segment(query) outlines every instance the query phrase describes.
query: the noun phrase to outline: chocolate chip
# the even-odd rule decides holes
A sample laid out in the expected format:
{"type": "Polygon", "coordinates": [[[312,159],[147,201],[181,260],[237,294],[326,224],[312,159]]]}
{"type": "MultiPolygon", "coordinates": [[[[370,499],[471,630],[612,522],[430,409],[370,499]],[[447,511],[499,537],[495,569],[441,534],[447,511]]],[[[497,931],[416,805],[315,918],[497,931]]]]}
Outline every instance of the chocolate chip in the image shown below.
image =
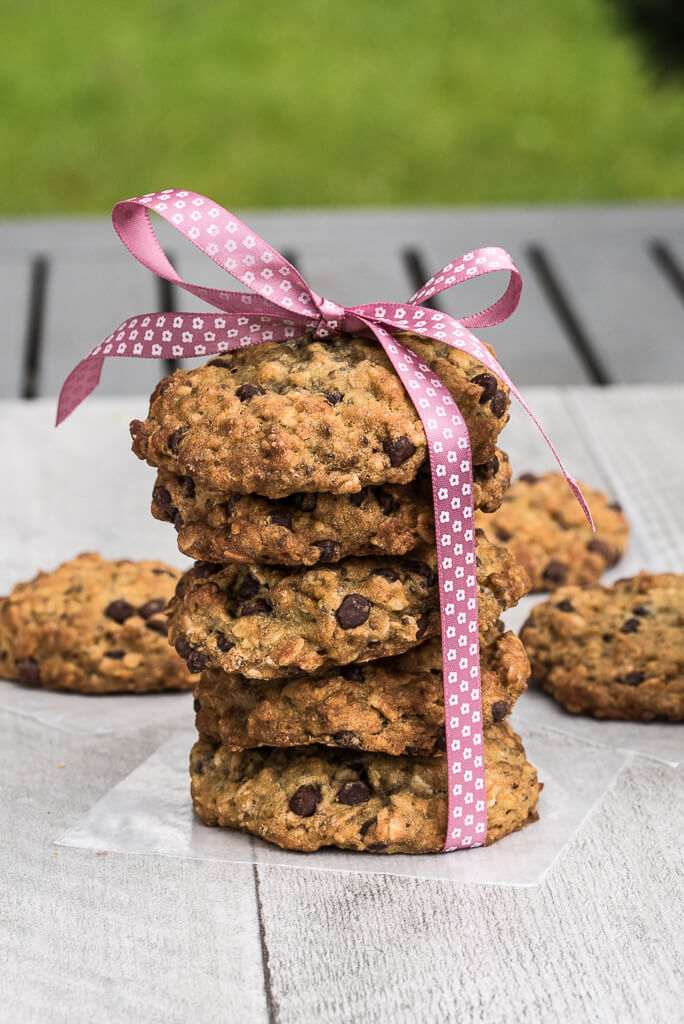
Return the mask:
{"type": "Polygon", "coordinates": [[[310,512],[315,509],[317,502],[317,494],[313,493],[296,493],[290,496],[289,501],[294,509],[304,512],[310,512]]]}
{"type": "Polygon", "coordinates": [[[642,605],[638,605],[632,609],[633,614],[640,617],[646,617],[650,616],[651,612],[648,608],[642,605]]]}
{"type": "Polygon", "coordinates": [[[639,686],[644,680],[644,671],[636,670],[616,677],[616,682],[623,685],[632,686],[639,686]]]}
{"type": "Polygon", "coordinates": [[[496,624],[496,628],[498,632],[503,633],[505,630],[505,624],[500,619],[496,624]]]}
{"type": "Polygon", "coordinates": [[[138,613],[142,618],[147,619],[163,611],[166,606],[166,600],[162,598],[152,599],[148,601],[138,609],[138,613]]]}
{"type": "Polygon", "coordinates": [[[280,526],[290,530],[292,529],[292,512],[286,508],[278,508],[269,513],[269,520],[272,525],[280,526]]]}
{"type": "Polygon", "coordinates": [[[473,467],[473,470],[476,477],[481,478],[490,479],[494,477],[499,470],[500,466],[498,457],[496,455],[487,462],[473,467]]]}
{"type": "Polygon", "coordinates": [[[252,574],[248,572],[241,582],[237,590],[237,593],[240,598],[244,600],[248,600],[252,598],[257,594],[261,587],[260,583],[252,574]]]}
{"type": "Polygon", "coordinates": [[[350,629],[359,627],[366,622],[369,617],[371,608],[371,602],[366,598],[359,594],[353,593],[345,597],[336,613],[337,620],[343,629],[350,629]]]}
{"type": "Polygon", "coordinates": [[[562,584],[567,579],[567,566],[556,560],[551,560],[544,569],[542,574],[544,579],[553,584],[562,584]]]}
{"type": "Polygon", "coordinates": [[[505,414],[508,404],[506,394],[502,390],[498,390],[492,399],[490,405],[491,410],[495,417],[500,418],[505,414]]]}
{"type": "Polygon", "coordinates": [[[388,844],[380,842],[375,842],[377,843],[370,844],[365,848],[370,852],[379,852],[387,848],[388,844]]]}
{"type": "Polygon", "coordinates": [[[19,678],[22,682],[31,685],[38,685],[40,682],[40,669],[38,664],[33,658],[21,660],[15,662],[16,671],[19,678]]]}
{"type": "Polygon", "coordinates": [[[217,358],[210,361],[207,365],[212,367],[231,370],[233,366],[233,361],[228,359],[222,358],[217,358]]]}
{"type": "Polygon", "coordinates": [[[110,659],[117,660],[122,660],[127,652],[123,649],[114,649],[104,652],[104,656],[110,659]]]}
{"type": "Polygon", "coordinates": [[[324,392],[324,396],[330,405],[334,406],[342,401],[342,395],[338,390],[333,390],[329,392],[324,392]]]}
{"type": "Polygon", "coordinates": [[[402,436],[394,440],[387,440],[383,445],[383,449],[389,460],[392,467],[400,466],[414,454],[415,448],[406,436],[402,436]]]}
{"type": "Polygon", "coordinates": [[[240,613],[241,618],[242,617],[254,614],[271,614],[273,610],[271,605],[266,600],[258,598],[242,606],[240,613]]]}
{"type": "Polygon", "coordinates": [[[314,542],[313,546],[319,549],[321,553],[317,559],[317,563],[328,563],[337,561],[340,556],[340,547],[334,540],[322,540],[314,542]]]}
{"type": "Polygon", "coordinates": [[[608,505],[609,508],[616,511],[620,513],[623,511],[622,507],[620,503],[616,501],[614,501],[608,505]]]}
{"type": "Polygon", "coordinates": [[[523,482],[529,484],[533,484],[537,482],[539,478],[535,473],[527,472],[520,475],[518,479],[519,482],[523,482]]]}
{"type": "Polygon", "coordinates": [[[442,727],[438,728],[435,734],[435,742],[436,748],[442,751],[446,751],[446,730],[445,726],[440,726],[442,727]]]}
{"type": "Polygon", "coordinates": [[[153,487],[153,502],[172,519],[175,515],[177,511],[173,503],[170,493],[165,487],[159,486],[153,487]]]}
{"type": "Polygon", "coordinates": [[[168,636],[168,626],[165,620],[161,619],[151,619],[145,623],[147,629],[154,631],[164,636],[168,636]]]}
{"type": "Polygon", "coordinates": [[[184,520],[180,512],[177,510],[173,520],[173,525],[177,532],[181,530],[184,525],[184,520]]]}
{"type": "Polygon", "coordinates": [[[394,511],[396,506],[394,499],[390,493],[381,488],[377,488],[374,492],[379,505],[384,515],[389,515],[394,511]]]}
{"type": "Polygon", "coordinates": [[[595,538],[588,541],[586,545],[587,550],[601,556],[607,564],[613,564],[617,560],[615,552],[610,546],[600,539],[595,538]]]}
{"type": "Polygon", "coordinates": [[[156,575],[163,575],[171,577],[175,579],[177,577],[177,573],[170,570],[158,568],[153,568],[152,573],[156,575]]]}
{"type": "Polygon", "coordinates": [[[258,384],[244,384],[236,389],[236,394],[242,403],[256,396],[265,395],[265,389],[258,384]]]}
{"type": "Polygon", "coordinates": [[[117,599],[108,604],[104,611],[105,616],[120,624],[135,614],[135,610],[125,599],[117,599]]]}
{"type": "Polygon", "coordinates": [[[389,582],[396,582],[400,577],[394,570],[387,568],[377,568],[372,571],[371,576],[378,576],[385,579],[389,582]]]}
{"type": "Polygon", "coordinates": [[[204,670],[208,662],[207,656],[202,652],[198,650],[192,650],[186,661],[188,669],[191,673],[198,673],[204,670]]]}
{"type": "Polygon", "coordinates": [[[195,764],[193,771],[197,775],[204,775],[204,762],[200,761],[195,764]]]}
{"type": "Polygon", "coordinates": [[[639,618],[629,618],[624,622],[620,628],[620,632],[624,634],[637,633],[641,624],[639,618]]]}
{"type": "Polygon", "coordinates": [[[369,819],[362,824],[359,831],[361,837],[365,837],[367,833],[373,825],[377,823],[377,817],[372,817],[374,818],[369,819]]]}
{"type": "Polygon", "coordinates": [[[434,585],[436,578],[434,570],[426,563],[421,561],[404,559],[401,565],[408,571],[420,575],[424,580],[428,589],[434,585]]]}
{"type": "Polygon", "coordinates": [[[498,540],[504,543],[508,541],[512,538],[513,534],[508,531],[502,527],[498,526],[495,529],[495,534],[498,540]]]}
{"type": "Polygon", "coordinates": [[[491,708],[493,721],[496,722],[502,721],[506,716],[509,710],[507,703],[504,701],[498,701],[493,703],[491,708]]]}
{"type": "Polygon", "coordinates": [[[201,709],[201,702],[199,698],[194,698],[193,705],[193,709],[196,713],[200,711],[201,709]]]}
{"type": "Polygon", "coordinates": [[[360,507],[363,502],[368,499],[369,491],[369,487],[365,487],[357,493],[347,495],[348,501],[356,507],[360,507]]]}
{"type": "Polygon", "coordinates": [[[429,613],[423,613],[416,621],[417,630],[416,635],[416,639],[420,639],[424,635],[427,630],[429,623],[429,613]]]}
{"type": "Polygon", "coordinates": [[[354,771],[360,773],[364,772],[365,766],[362,758],[359,753],[350,749],[338,748],[331,747],[329,750],[329,756],[335,761],[342,764],[354,771]]]}
{"type": "Polygon", "coordinates": [[[332,739],[337,746],[345,748],[356,748],[361,746],[361,740],[357,735],[351,731],[345,730],[341,730],[332,735],[332,739]]]}
{"type": "Polygon", "coordinates": [[[176,429],[170,436],[168,440],[168,445],[169,449],[173,454],[177,454],[181,441],[189,429],[189,426],[184,426],[176,429]]]}
{"type": "Polygon", "coordinates": [[[192,645],[184,638],[180,638],[174,643],[174,648],[181,658],[187,659],[193,650],[192,645]]]}
{"type": "Polygon", "coordinates": [[[349,806],[353,806],[369,801],[372,792],[370,786],[364,782],[360,781],[351,781],[344,784],[339,791],[337,797],[338,802],[349,806]]]}
{"type": "Polygon", "coordinates": [[[194,498],[195,494],[195,485],[194,481],[191,476],[187,476],[183,478],[183,491],[184,497],[190,499],[194,498]]]}
{"type": "Polygon", "coordinates": [[[555,606],[557,609],[567,613],[574,612],[575,609],[570,600],[564,599],[555,606]]]}
{"type": "Polygon", "coordinates": [[[315,812],[317,806],[323,798],[319,787],[310,784],[306,784],[299,787],[292,796],[289,802],[289,809],[294,813],[302,817],[311,817],[315,812]]]}
{"type": "Polygon", "coordinates": [[[481,537],[485,536],[485,531],[481,528],[476,528],[474,532],[476,537],[481,537]]]}
{"type": "Polygon", "coordinates": [[[208,562],[196,562],[192,571],[193,575],[196,579],[204,579],[216,574],[224,569],[226,565],[208,562]]]}
{"type": "Polygon", "coordinates": [[[345,679],[349,681],[360,682],[364,682],[365,677],[362,666],[357,664],[344,665],[340,670],[340,675],[345,679]]]}
{"type": "Polygon", "coordinates": [[[483,390],[479,399],[480,404],[484,403],[495,396],[498,386],[498,382],[496,377],[490,373],[483,372],[472,378],[472,382],[478,385],[483,390]]]}
{"type": "Polygon", "coordinates": [[[218,648],[221,652],[226,653],[232,649],[235,645],[233,642],[229,641],[224,634],[220,632],[216,634],[216,643],[218,648]]]}

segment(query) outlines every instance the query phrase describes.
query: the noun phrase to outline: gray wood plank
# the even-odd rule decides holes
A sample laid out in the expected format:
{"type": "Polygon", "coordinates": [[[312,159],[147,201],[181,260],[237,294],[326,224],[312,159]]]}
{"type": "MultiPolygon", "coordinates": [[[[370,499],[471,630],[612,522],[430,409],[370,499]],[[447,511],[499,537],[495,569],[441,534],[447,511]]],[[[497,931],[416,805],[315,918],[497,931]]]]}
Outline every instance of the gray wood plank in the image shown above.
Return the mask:
{"type": "Polygon", "coordinates": [[[2,347],[2,359],[3,367],[0,376],[0,398],[19,397],[22,389],[26,334],[28,318],[31,275],[30,260],[26,253],[14,258],[4,252],[0,257],[0,306],[3,316],[2,347]]]}
{"type": "MultiPolygon", "coordinates": [[[[170,725],[160,725],[113,737],[74,736],[0,710],[0,902],[2,906],[0,1018],[18,1024],[47,1020],[62,1024],[94,1019],[105,1024],[183,1024],[200,1016],[208,1024],[265,1022],[268,1018],[254,873],[251,865],[233,865],[57,850],[52,841],[168,737],[170,725]]],[[[177,551],[173,532],[150,518],[149,503],[154,472],[131,454],[127,421],[146,410],[146,395],[124,399],[90,399],[56,430],[53,399],[0,402],[0,426],[7,479],[13,479],[12,499],[0,503],[0,595],[41,568],[49,569],[82,550],[98,550],[106,557],[156,558],[180,565],[188,563],[177,551]]]]}
{"type": "MultiPolygon", "coordinates": [[[[39,379],[39,395],[57,395],[65,378],[78,361],[128,317],[158,309],[158,291],[155,277],[139,265],[120,246],[120,252],[108,247],[103,250],[82,251],[74,254],[58,250],[51,254],[39,379]]],[[[99,394],[138,394],[151,391],[165,370],[162,361],[116,358],[105,360],[99,394]]]]}
{"type": "Polygon", "coordinates": [[[164,725],[113,738],[74,736],[48,728],[31,720],[0,712],[0,777],[2,781],[0,867],[2,882],[2,926],[0,933],[2,1020],[16,1024],[50,1021],[59,1024],[96,1020],[102,1024],[182,1024],[199,1019],[208,1024],[265,1024],[268,1018],[253,867],[249,866],[57,849],[52,841],[168,737],[164,725]]]}
{"type": "Polygon", "coordinates": [[[645,383],[684,379],[684,306],[648,252],[649,236],[635,237],[630,231],[617,231],[593,238],[589,234],[572,239],[572,244],[549,245],[549,253],[566,290],[596,345],[612,381],[618,383],[645,383]]]}

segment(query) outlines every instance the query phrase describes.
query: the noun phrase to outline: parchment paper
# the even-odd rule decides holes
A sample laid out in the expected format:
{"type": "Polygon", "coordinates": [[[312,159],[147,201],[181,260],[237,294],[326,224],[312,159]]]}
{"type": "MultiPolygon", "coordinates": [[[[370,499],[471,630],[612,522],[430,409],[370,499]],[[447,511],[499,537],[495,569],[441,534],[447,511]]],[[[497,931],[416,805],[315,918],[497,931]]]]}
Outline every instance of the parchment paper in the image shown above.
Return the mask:
{"type": "Polygon", "coordinates": [[[539,821],[487,848],[432,855],[386,855],[327,850],[306,854],[289,852],[235,831],[204,826],[193,813],[189,795],[188,754],[197,734],[187,729],[172,736],[154,754],[100,800],[81,820],[56,840],[59,846],[107,851],[330,870],[397,875],[496,885],[528,886],[539,883],[626,762],[628,755],[589,744],[530,725],[522,733],[529,760],[536,766],[544,786],[539,805],[539,821]]]}

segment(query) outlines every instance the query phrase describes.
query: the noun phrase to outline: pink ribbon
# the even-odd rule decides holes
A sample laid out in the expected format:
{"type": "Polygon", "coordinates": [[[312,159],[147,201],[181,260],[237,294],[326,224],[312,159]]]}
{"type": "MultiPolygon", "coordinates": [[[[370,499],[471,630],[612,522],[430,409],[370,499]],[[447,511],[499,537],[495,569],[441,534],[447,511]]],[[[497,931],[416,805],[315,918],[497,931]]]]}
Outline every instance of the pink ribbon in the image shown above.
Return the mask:
{"type": "Polygon", "coordinates": [[[504,381],[543,434],[592,526],[591,514],[575,481],[569,476],[543,429],[500,364],[467,328],[491,326],[504,320],[517,308],[523,282],[508,252],[495,246],[475,250],[446,265],[405,304],[385,302],[345,308],[314,293],[295,267],[233,215],[206,197],[189,191],[169,189],[117,203],[111,216],[117,233],[132,255],[150,270],[217,308],[219,313],[166,313],[141,315],[127,320],[78,364],[65,381],[58,400],[58,425],[97,387],[105,357],[172,358],[200,356],[308,334],[320,339],[341,332],[374,336],[385,351],[415,405],[426,434],[432,473],[442,633],[448,791],[448,818],[444,852],[485,843],[487,820],[480,679],[478,607],[470,442],[466,426],[453,397],[428,366],[394,337],[392,332],[407,331],[449,344],[470,354],[504,381]],[[237,293],[183,282],[165,255],[150,224],[149,209],[163,217],[221,267],[251,290],[237,293]],[[459,320],[420,304],[456,284],[496,270],[510,271],[509,285],[500,299],[481,313],[459,320]]]}

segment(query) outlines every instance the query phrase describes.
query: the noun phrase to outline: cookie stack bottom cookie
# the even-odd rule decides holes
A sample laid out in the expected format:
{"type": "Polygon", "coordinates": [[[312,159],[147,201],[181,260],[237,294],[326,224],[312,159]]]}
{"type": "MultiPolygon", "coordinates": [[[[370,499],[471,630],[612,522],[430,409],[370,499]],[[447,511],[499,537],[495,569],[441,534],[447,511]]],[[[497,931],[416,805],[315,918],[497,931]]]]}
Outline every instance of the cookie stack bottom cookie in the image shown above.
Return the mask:
{"type": "MultiPolygon", "coordinates": [[[[192,749],[190,761],[193,803],[198,814],[205,823],[243,830],[287,849],[309,852],[327,846],[362,851],[392,853],[436,853],[444,847],[448,808],[446,757],[409,757],[352,751],[316,745],[283,749],[265,747],[236,752],[201,738],[192,749]]],[[[491,724],[484,732],[488,824],[487,845],[536,820],[536,805],[540,787],[535,769],[527,762],[521,741],[506,722],[491,724]]]]}

